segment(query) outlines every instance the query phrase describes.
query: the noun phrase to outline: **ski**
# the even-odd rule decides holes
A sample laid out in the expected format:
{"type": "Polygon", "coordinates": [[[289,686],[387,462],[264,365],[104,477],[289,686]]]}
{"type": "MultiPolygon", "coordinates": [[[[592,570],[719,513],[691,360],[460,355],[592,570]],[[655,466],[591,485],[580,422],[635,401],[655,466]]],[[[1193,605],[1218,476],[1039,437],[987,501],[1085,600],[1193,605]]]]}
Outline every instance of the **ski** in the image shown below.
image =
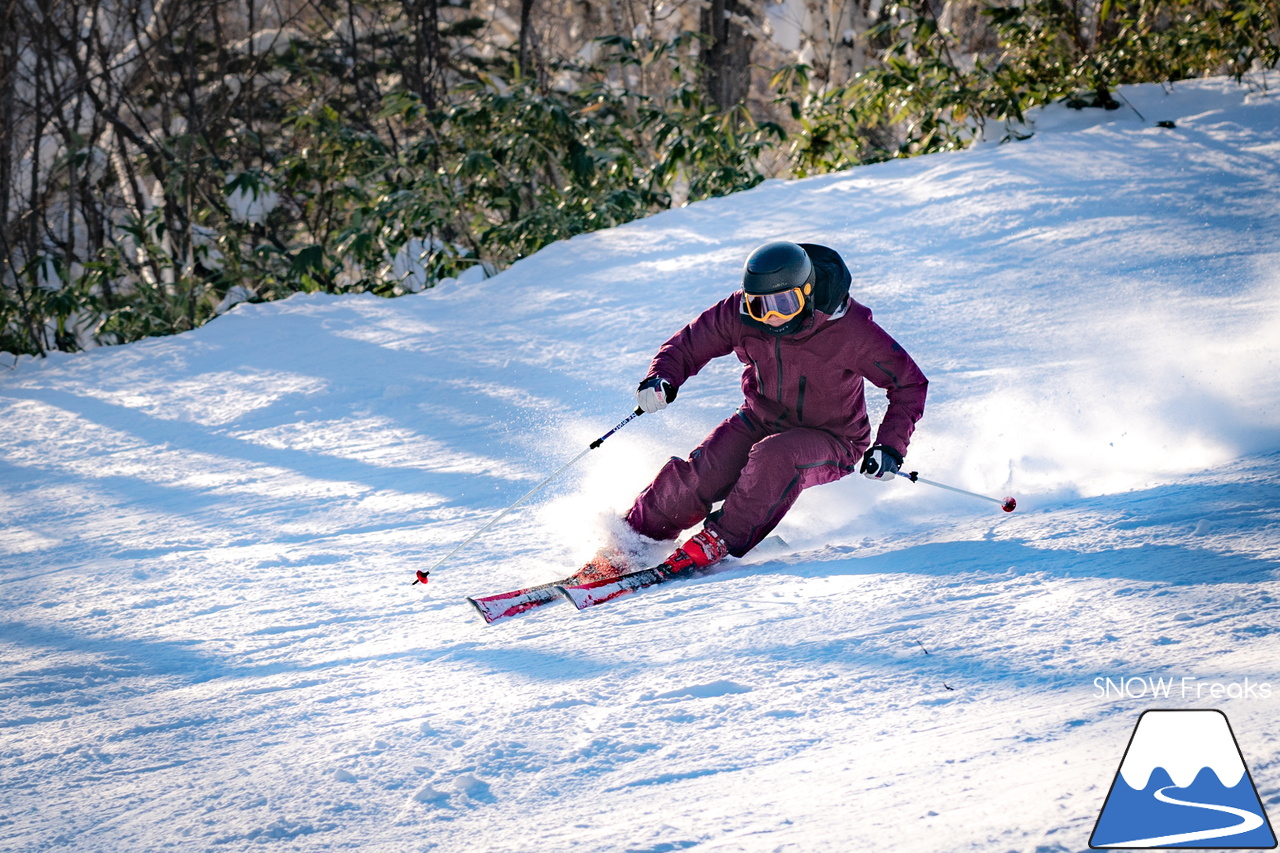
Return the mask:
{"type": "Polygon", "coordinates": [[[688,569],[672,573],[666,563],[603,580],[574,583],[560,583],[556,590],[580,610],[610,601],[645,588],[673,580],[697,577],[713,574],[728,567],[717,566],[702,570],[688,569]]]}
{"type": "Polygon", "coordinates": [[[562,598],[558,591],[561,584],[573,584],[576,578],[572,577],[534,586],[481,597],[468,597],[467,601],[472,605],[487,624],[493,624],[519,615],[545,605],[556,603],[562,598]]]}
{"type": "Polygon", "coordinates": [[[584,578],[606,574],[610,577],[618,577],[625,569],[625,563],[619,553],[610,549],[602,549],[596,556],[574,574],[560,580],[487,596],[466,598],[487,624],[491,624],[515,617],[534,609],[563,600],[559,588],[586,582],[584,578]]]}
{"type": "MultiPolygon", "coordinates": [[[[648,568],[617,574],[598,580],[584,580],[581,575],[593,569],[591,561],[579,573],[557,581],[488,596],[466,598],[489,625],[508,619],[566,598],[580,610],[618,598],[647,587],[673,580],[707,576],[731,568],[723,563],[704,569],[691,568],[672,573],[668,564],[664,563],[648,568]]],[[[780,537],[774,536],[765,540],[761,546],[769,551],[789,547],[780,537]]],[[[626,563],[615,559],[605,571],[618,572],[626,563]]]]}
{"type": "MultiPolygon", "coordinates": [[[[575,605],[579,611],[667,581],[709,576],[732,568],[734,560],[702,569],[691,567],[673,572],[667,563],[596,581],[577,581],[573,578],[556,586],[557,591],[575,605]]],[[[760,551],[765,553],[782,551],[791,547],[779,536],[770,536],[761,543],[760,551]]]]}

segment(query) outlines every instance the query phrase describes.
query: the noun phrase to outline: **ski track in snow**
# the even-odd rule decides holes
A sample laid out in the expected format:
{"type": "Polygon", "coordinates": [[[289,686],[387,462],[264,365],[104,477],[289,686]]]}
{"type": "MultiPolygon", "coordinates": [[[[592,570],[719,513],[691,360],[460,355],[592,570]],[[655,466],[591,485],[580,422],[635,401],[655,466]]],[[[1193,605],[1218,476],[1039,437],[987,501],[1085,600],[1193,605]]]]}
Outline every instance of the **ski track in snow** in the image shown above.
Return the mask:
{"type": "Polygon", "coordinates": [[[1034,140],[762,187],[551,246],[493,279],[400,298],[302,296],[235,311],[185,336],[18,363],[0,379],[0,850],[414,850],[1083,851],[1137,715],[1148,707],[1221,707],[1229,716],[1265,805],[1280,805],[1280,348],[1280,108],[1273,99],[1212,81],[1127,90],[1142,116],[1047,113],[1034,140]],[[665,412],[637,420],[417,588],[411,579],[620,419],[656,345],[733,286],[747,251],[772,237],[825,242],[851,257],[857,293],[930,375],[930,403],[907,464],[938,480],[1020,501],[1015,514],[905,481],[874,485],[857,476],[807,493],[778,531],[791,547],[755,553],[717,575],[656,588],[579,614],[562,604],[489,629],[462,598],[559,577],[594,550],[604,525],[672,454],[684,454],[737,403],[737,364],[709,365],[665,412]],[[1190,677],[1201,695],[1099,697],[1097,677],[1190,677]],[[1270,698],[1219,698],[1203,691],[1244,680],[1273,685],[1270,698]]]}

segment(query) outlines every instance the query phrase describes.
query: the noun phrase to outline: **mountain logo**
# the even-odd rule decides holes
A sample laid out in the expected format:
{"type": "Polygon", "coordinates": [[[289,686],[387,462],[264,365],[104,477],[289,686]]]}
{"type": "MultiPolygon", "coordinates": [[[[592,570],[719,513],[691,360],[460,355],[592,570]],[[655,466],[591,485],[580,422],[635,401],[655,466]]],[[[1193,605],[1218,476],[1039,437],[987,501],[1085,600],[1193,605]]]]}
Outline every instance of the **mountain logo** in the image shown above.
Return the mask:
{"type": "Polygon", "coordinates": [[[1278,844],[1225,714],[1216,710],[1149,710],[1140,715],[1088,844],[1095,849],[1127,848],[1274,849],[1278,844]]]}

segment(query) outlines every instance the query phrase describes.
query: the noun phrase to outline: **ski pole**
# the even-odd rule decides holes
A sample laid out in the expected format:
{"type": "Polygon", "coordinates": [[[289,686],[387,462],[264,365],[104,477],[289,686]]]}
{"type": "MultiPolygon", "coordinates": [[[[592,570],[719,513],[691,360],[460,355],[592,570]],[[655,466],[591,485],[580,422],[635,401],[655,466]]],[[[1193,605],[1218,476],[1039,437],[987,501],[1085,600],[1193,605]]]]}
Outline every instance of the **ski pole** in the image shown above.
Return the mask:
{"type": "Polygon", "coordinates": [[[594,441],[583,451],[543,480],[514,503],[500,512],[482,527],[436,562],[428,571],[417,570],[416,578],[411,585],[419,583],[427,583],[430,572],[437,569],[455,554],[482,534],[513,510],[542,489],[550,482],[592,450],[596,449],[606,440],[645,411],[637,406],[636,410],[599,438],[594,441]]]}
{"type": "Polygon", "coordinates": [[[898,476],[908,479],[913,482],[918,482],[961,494],[994,502],[1000,505],[1005,512],[1013,512],[1016,507],[1016,499],[1011,496],[1001,499],[969,491],[941,483],[929,480],[920,476],[918,472],[913,471],[909,473],[899,472],[898,476]]]}

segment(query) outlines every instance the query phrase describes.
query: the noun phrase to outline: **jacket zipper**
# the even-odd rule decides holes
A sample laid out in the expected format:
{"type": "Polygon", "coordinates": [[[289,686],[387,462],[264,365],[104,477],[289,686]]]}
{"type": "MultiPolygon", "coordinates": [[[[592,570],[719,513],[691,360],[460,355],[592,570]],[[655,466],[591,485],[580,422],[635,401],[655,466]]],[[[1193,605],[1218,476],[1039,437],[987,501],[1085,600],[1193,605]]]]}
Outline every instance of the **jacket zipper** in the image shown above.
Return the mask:
{"type": "Polygon", "coordinates": [[[777,366],[777,402],[781,404],[784,402],[783,383],[783,366],[781,346],[781,340],[775,337],[775,350],[777,366]]]}
{"type": "MultiPolygon", "coordinates": [[[[781,340],[775,338],[775,354],[777,373],[776,399],[779,404],[785,405],[784,396],[784,373],[781,340]]],[[[795,410],[797,422],[803,422],[803,410],[807,381],[807,376],[800,376],[799,380],[797,404],[795,410]]],[[[752,358],[751,363],[756,372],[758,393],[765,395],[763,376],[756,361],[752,358]]],[[[783,420],[779,419],[776,423],[781,424],[783,420]]]]}

